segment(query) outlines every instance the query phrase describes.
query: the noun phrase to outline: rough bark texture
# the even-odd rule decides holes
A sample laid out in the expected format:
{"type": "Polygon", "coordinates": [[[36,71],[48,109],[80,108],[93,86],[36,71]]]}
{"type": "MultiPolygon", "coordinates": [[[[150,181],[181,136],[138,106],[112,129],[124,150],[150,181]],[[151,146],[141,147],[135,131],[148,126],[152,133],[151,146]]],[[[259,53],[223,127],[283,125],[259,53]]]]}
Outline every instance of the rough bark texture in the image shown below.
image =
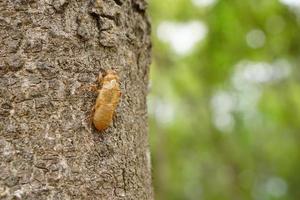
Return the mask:
{"type": "Polygon", "coordinates": [[[145,14],[146,4],[143,0],[7,0],[0,0],[0,158],[0,199],[106,199],[134,199],[143,200],[152,199],[149,154],[148,150],[146,101],[150,55],[149,23],[145,14]],[[120,78],[122,96],[112,126],[102,133],[97,132],[93,126],[89,124],[89,116],[97,95],[81,88],[95,82],[99,71],[113,68],[116,70],[120,78]]]}

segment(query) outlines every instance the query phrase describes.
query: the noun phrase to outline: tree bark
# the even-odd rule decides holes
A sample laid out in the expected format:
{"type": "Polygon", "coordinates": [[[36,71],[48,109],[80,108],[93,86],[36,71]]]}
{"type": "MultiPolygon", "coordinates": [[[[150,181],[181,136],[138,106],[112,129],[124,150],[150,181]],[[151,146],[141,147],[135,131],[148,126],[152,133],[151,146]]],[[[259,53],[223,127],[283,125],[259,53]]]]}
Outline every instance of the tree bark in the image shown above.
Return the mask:
{"type": "Polygon", "coordinates": [[[150,55],[150,26],[145,12],[146,2],[142,0],[6,0],[0,0],[0,142],[0,199],[106,199],[135,199],[142,200],[153,199],[151,184],[150,161],[148,146],[146,101],[150,55]],[[111,126],[103,132],[99,132],[88,122],[97,94],[81,89],[96,82],[99,71],[115,69],[120,78],[122,96],[111,126]]]}

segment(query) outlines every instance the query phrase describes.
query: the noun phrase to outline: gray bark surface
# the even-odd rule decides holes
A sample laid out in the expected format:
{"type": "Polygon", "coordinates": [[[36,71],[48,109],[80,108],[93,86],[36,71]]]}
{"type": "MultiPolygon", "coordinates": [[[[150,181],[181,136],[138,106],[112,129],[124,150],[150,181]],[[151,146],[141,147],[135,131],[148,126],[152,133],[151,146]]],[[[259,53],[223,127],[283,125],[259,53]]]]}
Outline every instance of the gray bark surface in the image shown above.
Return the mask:
{"type": "Polygon", "coordinates": [[[150,26],[145,12],[146,3],[142,0],[15,0],[0,0],[0,142],[0,199],[106,199],[135,199],[142,200],[153,199],[151,184],[150,159],[148,148],[146,100],[150,57],[150,26]],[[122,96],[112,124],[108,129],[100,133],[91,125],[88,119],[98,94],[81,89],[83,87],[96,82],[99,71],[114,68],[120,78],[122,96]]]}

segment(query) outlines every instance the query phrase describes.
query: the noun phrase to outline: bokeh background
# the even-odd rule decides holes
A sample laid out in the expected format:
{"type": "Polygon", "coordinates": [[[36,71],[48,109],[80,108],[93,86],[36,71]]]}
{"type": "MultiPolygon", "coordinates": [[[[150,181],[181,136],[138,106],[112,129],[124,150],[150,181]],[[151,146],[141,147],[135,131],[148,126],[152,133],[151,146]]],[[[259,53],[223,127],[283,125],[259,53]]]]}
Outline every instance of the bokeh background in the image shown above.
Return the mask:
{"type": "Polygon", "coordinates": [[[153,62],[151,68],[151,77],[150,94],[148,98],[153,176],[155,195],[157,200],[264,200],[300,200],[300,50],[300,0],[149,0],[149,10],[152,23],[153,53],[153,62]]]}

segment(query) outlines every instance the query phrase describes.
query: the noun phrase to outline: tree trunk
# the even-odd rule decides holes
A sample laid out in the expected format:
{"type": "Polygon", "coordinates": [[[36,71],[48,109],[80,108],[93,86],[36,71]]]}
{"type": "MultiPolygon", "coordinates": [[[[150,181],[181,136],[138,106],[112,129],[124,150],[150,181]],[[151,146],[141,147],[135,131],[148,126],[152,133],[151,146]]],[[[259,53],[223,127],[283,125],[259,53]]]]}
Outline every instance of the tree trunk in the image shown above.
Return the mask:
{"type": "Polygon", "coordinates": [[[0,199],[106,199],[136,199],[141,200],[152,199],[149,150],[148,151],[146,100],[150,57],[150,27],[145,13],[146,3],[142,0],[76,0],[0,0],[0,142],[0,199]],[[100,70],[114,69],[120,78],[122,95],[111,126],[100,133],[90,124],[89,117],[97,95],[82,88],[96,82],[100,70]]]}

